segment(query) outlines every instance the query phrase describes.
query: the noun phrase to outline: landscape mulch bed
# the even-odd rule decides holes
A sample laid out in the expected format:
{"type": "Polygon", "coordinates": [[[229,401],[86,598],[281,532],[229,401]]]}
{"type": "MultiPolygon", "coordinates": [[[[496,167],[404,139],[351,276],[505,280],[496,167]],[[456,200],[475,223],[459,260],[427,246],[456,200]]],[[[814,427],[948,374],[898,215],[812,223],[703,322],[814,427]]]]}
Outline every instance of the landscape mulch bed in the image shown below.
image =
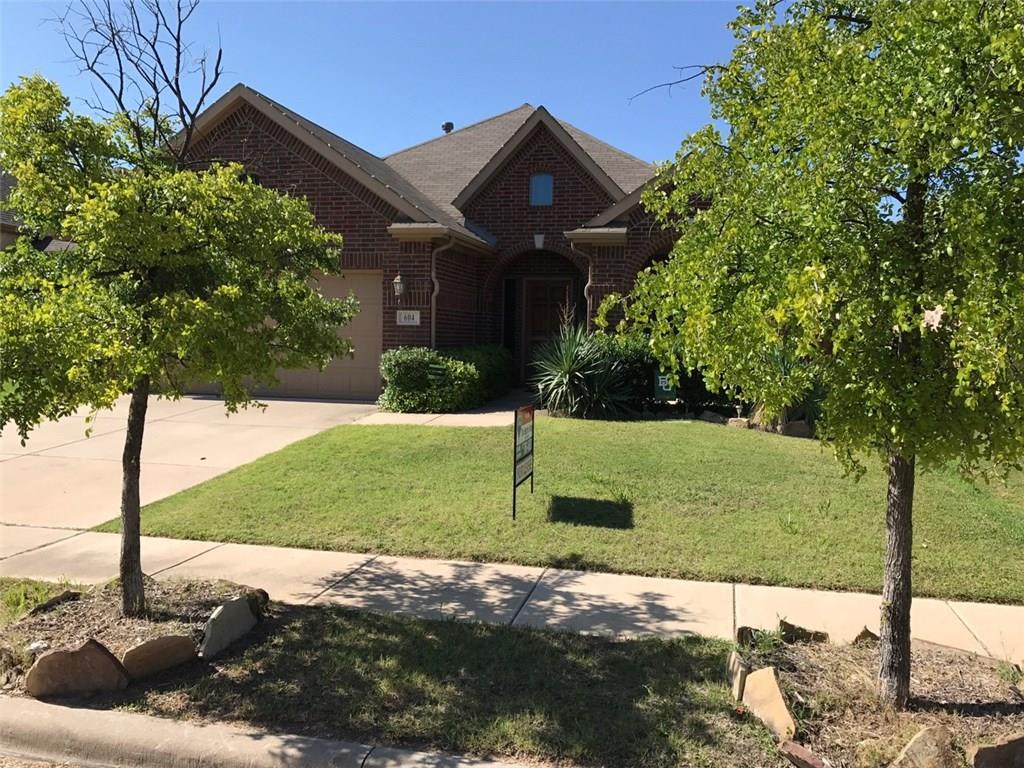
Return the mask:
{"type": "Polygon", "coordinates": [[[144,617],[128,618],[121,615],[120,585],[117,581],[82,589],[81,596],[35,614],[25,616],[0,629],[0,682],[5,693],[22,693],[24,676],[33,661],[27,647],[35,641],[44,641],[49,649],[74,648],[93,638],[104,644],[119,659],[127,650],[143,641],[170,634],[189,635],[198,642],[206,622],[213,610],[225,600],[246,592],[249,588],[225,581],[159,580],[147,578],[145,584],[148,611],[144,617]]]}
{"type": "MultiPolygon", "coordinates": [[[[733,722],[716,705],[713,693],[700,688],[715,654],[709,649],[642,644],[618,646],[600,640],[533,633],[503,634],[500,629],[365,615],[335,608],[274,610],[257,631],[218,664],[170,671],[137,689],[92,699],[92,706],[119,706],[182,718],[244,720],[260,727],[296,728],[311,735],[372,737],[431,748],[466,748],[487,753],[493,746],[539,764],[566,746],[519,750],[515,738],[495,740],[491,718],[505,730],[523,727],[516,714],[528,699],[510,701],[510,710],[489,710],[501,678],[489,660],[497,643],[502,657],[519,652],[534,662],[545,657],[551,669],[541,676],[562,674],[573,687],[584,687],[594,659],[605,675],[635,663],[619,653],[645,654],[648,684],[662,689],[642,706],[697,708],[694,744],[712,738],[716,765],[778,765],[778,757],[736,705],[733,722]],[[447,744],[449,727],[423,719],[438,714],[431,706],[453,695],[478,704],[476,729],[447,744]],[[664,665],[681,673],[688,663],[695,687],[678,699],[664,665]],[[451,660],[440,652],[447,645],[473,651],[455,665],[468,679],[449,677],[451,660]],[[392,701],[377,688],[405,692],[392,701]],[[480,666],[472,675],[462,668],[480,666]]],[[[1024,685],[1019,667],[943,647],[915,642],[913,653],[912,704],[905,713],[880,708],[876,698],[877,640],[849,644],[764,642],[743,650],[753,667],[774,666],[798,726],[797,740],[838,768],[883,768],[923,726],[942,725],[950,731],[961,754],[970,746],[1024,733],[1024,685]]],[[[146,580],[148,615],[133,620],[120,616],[119,585],[115,582],[85,590],[80,597],[0,627],[0,677],[5,693],[19,694],[31,659],[26,646],[41,639],[51,648],[76,647],[92,636],[118,656],[141,641],[167,634],[187,634],[198,640],[208,617],[218,604],[250,589],[230,582],[146,580]]],[[[584,728],[577,735],[589,744],[583,764],[614,754],[598,735],[584,728]]],[[[559,694],[534,681],[539,697],[532,706],[560,712],[559,694]]],[[[674,730],[687,720],[664,712],[647,726],[674,730]]],[[[620,681],[601,680],[610,690],[588,689],[606,697],[633,679],[625,673],[620,681]]],[[[650,763],[670,764],[673,748],[650,763]]],[[[628,751],[616,756],[620,765],[631,764],[628,751]]]]}
{"type": "Polygon", "coordinates": [[[798,739],[837,768],[874,768],[888,765],[922,727],[942,725],[953,734],[955,748],[962,753],[972,744],[988,743],[1007,736],[1024,734],[1024,686],[1019,669],[1010,664],[935,645],[915,642],[912,651],[912,701],[907,711],[895,712],[877,704],[876,680],[879,658],[878,642],[870,640],[843,646],[820,643],[781,645],[752,655],[755,666],[775,666],[799,728],[798,739]]]}

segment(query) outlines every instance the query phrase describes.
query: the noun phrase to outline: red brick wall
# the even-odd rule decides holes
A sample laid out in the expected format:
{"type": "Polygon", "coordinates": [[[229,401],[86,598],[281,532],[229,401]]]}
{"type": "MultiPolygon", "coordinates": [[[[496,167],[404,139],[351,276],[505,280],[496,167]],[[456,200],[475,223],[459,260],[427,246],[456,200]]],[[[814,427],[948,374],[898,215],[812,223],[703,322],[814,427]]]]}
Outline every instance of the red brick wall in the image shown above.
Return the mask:
{"type": "Polygon", "coordinates": [[[385,229],[398,218],[398,211],[330,163],[319,154],[247,104],[243,104],[197,143],[192,154],[204,161],[232,161],[242,163],[248,172],[257,176],[262,185],[307,199],[318,221],[325,229],[343,234],[342,267],[364,269],[381,268],[383,255],[388,251],[397,252],[398,244],[385,229]]]}
{"type": "Polygon", "coordinates": [[[402,346],[430,346],[430,302],[433,286],[430,278],[431,244],[426,242],[402,242],[397,252],[388,252],[383,258],[384,292],[383,344],[384,349],[402,346]],[[421,323],[417,326],[399,326],[396,322],[396,312],[401,309],[419,310],[421,323]],[[401,297],[396,297],[391,282],[399,272],[402,276],[405,290],[401,297]]]}
{"type": "Polygon", "coordinates": [[[481,292],[484,278],[494,261],[493,257],[476,254],[462,253],[450,248],[438,254],[436,267],[439,289],[437,300],[437,347],[447,347],[494,342],[493,325],[483,314],[484,310],[481,292]]]}
{"type": "Polygon", "coordinates": [[[539,233],[545,234],[545,247],[569,248],[570,244],[563,233],[581,225],[615,202],[608,194],[576,161],[547,128],[541,125],[523,143],[502,168],[465,206],[464,212],[469,219],[480,225],[497,238],[497,248],[500,255],[539,233]],[[530,176],[537,173],[550,173],[553,177],[553,206],[531,207],[529,201],[530,176]]]}
{"type": "Polygon", "coordinates": [[[227,161],[239,162],[265,186],[307,199],[319,223],[325,228],[343,235],[342,269],[383,269],[382,287],[384,302],[384,347],[429,343],[430,311],[429,244],[400,243],[388,234],[387,227],[401,218],[398,211],[249,105],[243,104],[195,144],[192,155],[200,162],[227,161]],[[399,306],[390,283],[400,269],[408,288],[401,300],[400,308],[421,310],[421,326],[396,326],[395,311],[399,306]]]}
{"type": "MultiPolygon", "coordinates": [[[[556,271],[563,268],[562,257],[575,263],[585,284],[590,279],[590,312],[595,312],[602,298],[609,292],[627,292],[632,286],[637,270],[644,266],[652,249],[667,249],[670,239],[639,209],[632,215],[627,245],[611,247],[582,246],[574,250],[563,232],[580,227],[615,202],[544,126],[539,126],[508,161],[502,170],[469,201],[464,211],[469,219],[482,226],[497,238],[497,256],[491,272],[485,277],[482,322],[496,320],[500,325],[500,281],[533,247],[533,234],[544,234],[544,251],[550,252],[556,271]],[[536,173],[551,173],[554,182],[553,206],[532,208],[529,203],[529,178],[536,173]]],[[[538,275],[544,272],[543,259],[530,256],[527,263],[538,275]]]]}
{"type": "MultiPolygon", "coordinates": [[[[637,270],[643,266],[655,240],[664,235],[644,220],[642,212],[634,217],[627,246],[574,251],[563,232],[579,227],[614,201],[543,125],[521,145],[502,170],[465,206],[466,216],[498,238],[495,256],[462,253],[452,248],[438,255],[437,345],[447,346],[501,341],[502,278],[507,275],[563,275],[572,263],[581,286],[591,279],[592,310],[607,291],[628,291],[637,270]],[[554,181],[553,206],[532,208],[529,203],[529,179],[533,173],[551,173],[554,181]],[[545,235],[544,253],[533,253],[533,234],[545,235]]],[[[387,226],[401,218],[398,211],[249,105],[242,105],[194,145],[193,154],[200,162],[239,161],[266,186],[306,198],[322,227],[343,235],[342,269],[382,269],[384,347],[430,344],[431,252],[436,243],[399,243],[387,233],[387,226]],[[420,326],[397,326],[396,309],[419,309],[420,326]],[[400,271],[407,287],[401,299],[395,298],[391,282],[400,271]]]]}

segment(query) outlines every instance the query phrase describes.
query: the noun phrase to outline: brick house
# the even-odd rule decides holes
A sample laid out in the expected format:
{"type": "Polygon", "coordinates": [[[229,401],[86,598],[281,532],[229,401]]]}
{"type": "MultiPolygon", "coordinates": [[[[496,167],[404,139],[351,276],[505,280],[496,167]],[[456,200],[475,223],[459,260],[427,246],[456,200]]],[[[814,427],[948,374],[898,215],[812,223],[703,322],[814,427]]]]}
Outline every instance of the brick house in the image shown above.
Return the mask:
{"type": "Polygon", "coordinates": [[[355,358],[335,361],[325,370],[281,371],[281,384],[268,394],[328,398],[373,398],[380,392],[379,360],[382,350],[410,344],[440,348],[479,343],[503,343],[513,352],[521,379],[536,345],[552,336],[566,310],[590,320],[606,293],[629,291],[637,272],[669,250],[672,239],[653,224],[640,205],[640,189],[653,177],[654,167],[528,104],[456,131],[448,124],[441,136],[382,158],[365,151],[240,83],[204,112],[197,121],[194,154],[197,162],[238,161],[263,185],[306,197],[322,227],[343,234],[342,277],[322,277],[319,288],[327,295],[356,294],[362,304],[359,316],[341,332],[355,340],[355,358]]]}

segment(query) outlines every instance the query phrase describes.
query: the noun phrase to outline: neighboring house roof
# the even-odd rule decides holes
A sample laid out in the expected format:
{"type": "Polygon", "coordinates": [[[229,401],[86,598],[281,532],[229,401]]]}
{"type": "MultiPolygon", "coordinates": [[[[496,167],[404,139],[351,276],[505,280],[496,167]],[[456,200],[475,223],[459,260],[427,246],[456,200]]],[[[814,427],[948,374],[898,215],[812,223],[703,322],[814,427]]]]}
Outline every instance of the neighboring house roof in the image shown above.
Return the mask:
{"type": "Polygon", "coordinates": [[[9,231],[15,231],[19,229],[20,223],[16,216],[10,211],[5,209],[3,206],[16,182],[13,176],[6,172],[0,170],[0,227],[9,231]]]}
{"type": "MultiPolygon", "coordinates": [[[[10,174],[0,170],[0,229],[10,233],[21,234],[21,222],[13,212],[3,209],[3,204],[7,199],[11,191],[16,184],[16,179],[10,174]]],[[[77,247],[72,241],[60,240],[50,236],[33,239],[32,243],[35,248],[42,251],[51,252],[71,250],[77,247]]]]}
{"type": "Polygon", "coordinates": [[[599,140],[569,123],[556,119],[542,107],[524,104],[517,108],[387,156],[384,160],[399,171],[451,215],[463,218],[455,203],[476,180],[482,182],[500,167],[502,160],[530,133],[527,123],[546,122],[571,150],[577,150],[585,165],[593,164],[597,168],[591,171],[601,181],[608,178],[614,186],[608,190],[616,200],[653,177],[655,166],[599,140]]]}

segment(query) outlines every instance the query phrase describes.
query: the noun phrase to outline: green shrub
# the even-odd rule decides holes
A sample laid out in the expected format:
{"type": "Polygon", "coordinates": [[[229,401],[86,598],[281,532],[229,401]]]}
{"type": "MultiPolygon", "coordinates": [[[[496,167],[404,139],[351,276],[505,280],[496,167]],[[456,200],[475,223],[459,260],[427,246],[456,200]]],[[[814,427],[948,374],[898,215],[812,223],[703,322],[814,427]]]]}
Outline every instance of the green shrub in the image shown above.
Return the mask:
{"type": "Polygon", "coordinates": [[[593,338],[606,359],[618,361],[618,373],[628,391],[628,406],[630,410],[640,412],[654,403],[653,376],[657,366],[646,338],[638,334],[613,334],[597,333],[593,338]]]}
{"type": "Polygon", "coordinates": [[[580,326],[566,324],[561,328],[558,336],[539,349],[533,362],[537,374],[532,381],[537,390],[539,404],[553,414],[581,418],[608,418],[626,415],[632,411],[630,405],[632,394],[627,366],[619,356],[610,352],[606,343],[580,326]]]}
{"type": "Polygon", "coordinates": [[[447,357],[436,350],[422,347],[406,347],[385,351],[381,358],[381,371],[384,382],[384,388],[377,405],[384,410],[417,413],[443,413],[468,409],[482,404],[484,390],[480,374],[474,365],[447,357]]]}
{"type": "Polygon", "coordinates": [[[501,396],[509,390],[513,377],[513,358],[511,352],[501,345],[474,345],[443,350],[442,354],[446,357],[471,364],[479,371],[484,399],[493,399],[501,396]]]}

